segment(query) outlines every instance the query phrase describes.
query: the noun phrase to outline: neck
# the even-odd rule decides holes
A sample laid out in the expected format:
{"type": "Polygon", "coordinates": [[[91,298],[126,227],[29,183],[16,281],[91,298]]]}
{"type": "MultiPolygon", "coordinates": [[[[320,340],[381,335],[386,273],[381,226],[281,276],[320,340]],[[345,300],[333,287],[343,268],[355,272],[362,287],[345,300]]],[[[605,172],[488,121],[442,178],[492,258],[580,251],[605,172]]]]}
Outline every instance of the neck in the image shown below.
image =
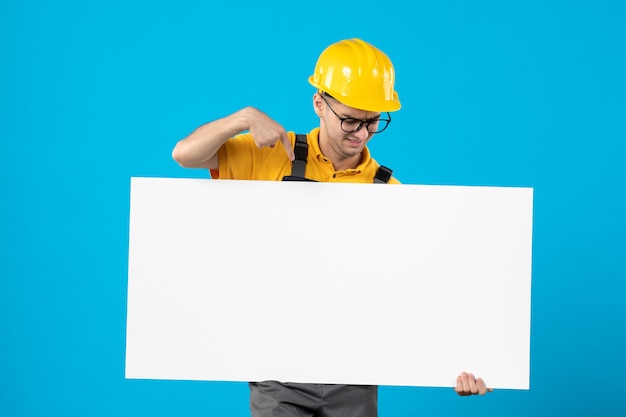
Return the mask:
{"type": "Polygon", "coordinates": [[[343,171],[349,169],[356,169],[360,163],[362,159],[362,155],[360,154],[353,157],[340,159],[340,158],[331,159],[331,160],[336,171],[343,171]]]}

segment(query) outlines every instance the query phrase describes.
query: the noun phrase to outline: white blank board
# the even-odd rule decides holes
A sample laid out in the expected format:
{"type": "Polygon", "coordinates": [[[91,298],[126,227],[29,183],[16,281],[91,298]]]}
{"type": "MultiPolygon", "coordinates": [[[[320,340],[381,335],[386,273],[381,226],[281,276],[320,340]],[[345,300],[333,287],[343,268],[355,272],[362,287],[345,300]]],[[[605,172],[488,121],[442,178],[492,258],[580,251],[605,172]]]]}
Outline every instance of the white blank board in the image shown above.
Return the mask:
{"type": "Polygon", "coordinates": [[[131,178],[126,378],[231,381],[278,380],[288,382],[333,383],[451,387],[461,371],[473,372],[493,388],[529,389],[532,216],[532,188],[318,183],[155,178],[131,178]]]}

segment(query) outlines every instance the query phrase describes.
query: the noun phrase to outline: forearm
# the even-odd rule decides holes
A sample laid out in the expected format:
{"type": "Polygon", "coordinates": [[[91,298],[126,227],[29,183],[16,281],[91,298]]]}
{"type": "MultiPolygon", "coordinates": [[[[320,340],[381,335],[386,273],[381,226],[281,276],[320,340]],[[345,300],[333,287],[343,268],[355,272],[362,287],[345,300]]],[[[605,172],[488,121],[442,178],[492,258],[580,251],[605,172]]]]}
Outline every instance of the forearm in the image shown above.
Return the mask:
{"type": "Polygon", "coordinates": [[[178,142],[172,152],[172,156],[182,167],[191,168],[207,168],[216,169],[218,164],[217,151],[229,138],[250,128],[247,122],[246,113],[250,111],[247,107],[223,118],[210,122],[199,127],[188,136],[178,142]]]}

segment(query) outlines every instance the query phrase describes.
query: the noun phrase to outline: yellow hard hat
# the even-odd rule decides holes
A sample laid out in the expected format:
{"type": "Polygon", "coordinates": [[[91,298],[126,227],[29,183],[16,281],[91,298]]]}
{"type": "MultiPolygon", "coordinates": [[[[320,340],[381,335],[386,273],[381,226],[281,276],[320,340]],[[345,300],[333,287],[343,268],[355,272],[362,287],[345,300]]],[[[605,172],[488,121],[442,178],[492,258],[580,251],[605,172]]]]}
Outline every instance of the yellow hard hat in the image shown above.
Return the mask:
{"type": "Polygon", "coordinates": [[[347,40],[343,40],[329,46],[321,53],[316,64],[314,74],[309,77],[309,82],[318,89],[326,92],[345,105],[362,110],[377,112],[389,112],[399,110],[401,106],[398,95],[394,90],[395,73],[392,62],[385,53],[372,45],[362,40],[354,38],[347,40]]]}

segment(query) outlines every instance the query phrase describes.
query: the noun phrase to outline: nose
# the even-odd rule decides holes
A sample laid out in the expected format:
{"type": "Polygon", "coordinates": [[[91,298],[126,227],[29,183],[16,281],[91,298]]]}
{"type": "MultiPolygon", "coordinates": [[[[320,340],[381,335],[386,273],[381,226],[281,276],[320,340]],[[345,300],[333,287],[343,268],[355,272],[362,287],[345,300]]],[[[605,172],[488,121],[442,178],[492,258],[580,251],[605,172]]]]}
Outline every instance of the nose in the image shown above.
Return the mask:
{"type": "Polygon", "coordinates": [[[367,139],[370,134],[368,130],[366,125],[362,125],[360,129],[356,132],[354,132],[355,138],[356,136],[359,140],[363,140],[367,139]]]}

